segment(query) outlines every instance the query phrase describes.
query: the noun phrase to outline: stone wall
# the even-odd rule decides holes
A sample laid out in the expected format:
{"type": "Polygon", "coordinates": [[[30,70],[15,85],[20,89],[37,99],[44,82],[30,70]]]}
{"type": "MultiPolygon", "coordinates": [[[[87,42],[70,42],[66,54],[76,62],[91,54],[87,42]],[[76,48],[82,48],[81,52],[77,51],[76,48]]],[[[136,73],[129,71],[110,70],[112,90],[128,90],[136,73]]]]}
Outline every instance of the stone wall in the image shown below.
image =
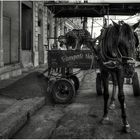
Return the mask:
{"type": "Polygon", "coordinates": [[[48,41],[48,31],[47,27],[48,29],[48,24],[50,24],[50,34],[49,34],[52,38],[53,34],[53,20],[52,13],[46,8],[48,7],[44,7],[44,2],[40,2],[42,1],[38,2],[33,2],[33,30],[34,28],[33,37],[33,50],[34,62],[34,66],[38,66],[39,64],[43,64],[47,63],[47,50],[49,45],[50,47],[53,43],[53,41],[51,40],[48,41]],[[40,12],[42,13],[39,13],[40,12]]]}
{"type": "MultiPolygon", "coordinates": [[[[10,36],[10,40],[8,40],[10,44],[9,43],[10,47],[9,45],[10,48],[6,47],[8,46],[3,46],[3,50],[4,60],[6,64],[7,62],[8,61],[8,63],[12,63],[19,62],[19,57],[20,41],[19,43],[20,39],[19,33],[20,31],[20,16],[19,12],[20,7],[19,2],[15,1],[4,1],[3,4],[3,14],[4,18],[3,19],[3,23],[7,22],[4,20],[9,19],[10,25],[9,30],[11,30],[7,33],[10,33],[9,38],[10,36]],[[7,60],[8,55],[10,55],[9,57],[10,60],[7,60]]],[[[3,32],[7,31],[4,27],[3,31],[3,32]]],[[[8,43],[4,44],[2,45],[8,45],[6,44],[8,43]]],[[[7,39],[4,41],[7,42],[7,39]]],[[[2,25],[4,26],[4,24],[2,25]]],[[[4,37],[3,39],[5,39],[4,37]]]]}
{"type": "Polygon", "coordinates": [[[10,77],[16,76],[21,74],[20,61],[20,23],[20,3],[16,1],[1,1],[0,4],[0,80],[7,79],[10,77]]]}

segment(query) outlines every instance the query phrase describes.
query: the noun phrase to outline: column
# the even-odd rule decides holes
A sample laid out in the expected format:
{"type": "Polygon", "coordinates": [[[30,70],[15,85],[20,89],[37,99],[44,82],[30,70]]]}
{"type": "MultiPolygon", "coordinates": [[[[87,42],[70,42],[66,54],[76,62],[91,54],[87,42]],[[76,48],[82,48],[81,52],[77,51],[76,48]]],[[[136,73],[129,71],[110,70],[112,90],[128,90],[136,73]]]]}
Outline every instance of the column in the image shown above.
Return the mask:
{"type": "Polygon", "coordinates": [[[4,66],[3,57],[3,1],[0,1],[0,67],[4,66]]]}

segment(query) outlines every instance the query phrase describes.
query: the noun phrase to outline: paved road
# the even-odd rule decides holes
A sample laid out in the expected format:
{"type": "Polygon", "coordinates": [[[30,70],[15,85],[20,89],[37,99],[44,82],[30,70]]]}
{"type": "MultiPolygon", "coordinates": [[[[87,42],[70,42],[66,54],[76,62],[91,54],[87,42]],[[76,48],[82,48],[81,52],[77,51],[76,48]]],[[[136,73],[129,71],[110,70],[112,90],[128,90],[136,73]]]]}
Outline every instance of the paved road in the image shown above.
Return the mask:
{"type": "MultiPolygon", "coordinates": [[[[106,139],[115,139],[115,138],[119,139],[123,138],[124,139],[128,139],[140,138],[140,97],[135,98],[133,95],[132,86],[130,85],[126,85],[124,86],[126,97],[127,112],[128,116],[128,120],[131,126],[131,130],[130,133],[126,134],[121,131],[121,118],[120,105],[116,99],[116,109],[109,112],[109,116],[111,120],[110,122],[104,125],[100,123],[103,113],[103,98],[101,95],[100,97],[96,95],[95,80],[95,76],[96,76],[94,71],[89,71],[84,78],[79,90],[77,96],[75,100],[72,104],[68,105],[55,105],[45,106],[30,119],[30,121],[12,138],[35,138],[33,139],[40,138],[49,138],[56,139],[54,138],[61,139],[63,138],[68,139],[74,139],[72,138],[79,139],[77,138],[86,139],[90,139],[88,138],[97,139],[95,138],[101,139],[105,138],[106,139]]],[[[111,85],[110,88],[111,91],[111,85]]]]}

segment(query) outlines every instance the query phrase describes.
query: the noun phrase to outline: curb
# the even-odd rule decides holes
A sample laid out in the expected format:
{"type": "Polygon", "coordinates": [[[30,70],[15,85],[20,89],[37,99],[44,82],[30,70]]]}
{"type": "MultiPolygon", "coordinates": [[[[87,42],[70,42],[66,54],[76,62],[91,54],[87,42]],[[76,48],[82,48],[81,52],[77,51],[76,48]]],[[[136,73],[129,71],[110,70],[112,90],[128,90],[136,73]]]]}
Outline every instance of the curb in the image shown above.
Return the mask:
{"type": "Polygon", "coordinates": [[[24,126],[22,130],[13,137],[15,139],[51,139],[52,134],[54,133],[62,117],[64,116],[63,107],[46,106],[44,108],[40,109],[38,113],[31,117],[30,121],[25,127],[24,126]]]}
{"type": "Polygon", "coordinates": [[[0,113],[0,139],[7,139],[12,137],[26,122],[30,117],[32,115],[40,108],[45,104],[45,97],[34,97],[36,98],[26,99],[25,99],[21,101],[17,101],[10,107],[2,113],[0,113]]]}

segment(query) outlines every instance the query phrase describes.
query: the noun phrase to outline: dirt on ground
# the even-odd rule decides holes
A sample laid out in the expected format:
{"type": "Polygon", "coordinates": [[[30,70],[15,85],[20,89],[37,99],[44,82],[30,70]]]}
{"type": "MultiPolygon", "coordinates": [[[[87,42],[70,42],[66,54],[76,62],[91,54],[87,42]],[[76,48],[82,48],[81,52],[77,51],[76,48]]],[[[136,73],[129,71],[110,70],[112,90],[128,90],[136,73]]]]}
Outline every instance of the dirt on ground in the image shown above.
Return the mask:
{"type": "Polygon", "coordinates": [[[0,89],[0,95],[3,95],[7,97],[18,99],[25,99],[29,98],[45,96],[46,95],[47,87],[47,82],[48,82],[46,78],[44,77],[46,76],[40,75],[42,73],[37,72],[33,72],[17,80],[9,85],[5,87],[0,89]]]}

